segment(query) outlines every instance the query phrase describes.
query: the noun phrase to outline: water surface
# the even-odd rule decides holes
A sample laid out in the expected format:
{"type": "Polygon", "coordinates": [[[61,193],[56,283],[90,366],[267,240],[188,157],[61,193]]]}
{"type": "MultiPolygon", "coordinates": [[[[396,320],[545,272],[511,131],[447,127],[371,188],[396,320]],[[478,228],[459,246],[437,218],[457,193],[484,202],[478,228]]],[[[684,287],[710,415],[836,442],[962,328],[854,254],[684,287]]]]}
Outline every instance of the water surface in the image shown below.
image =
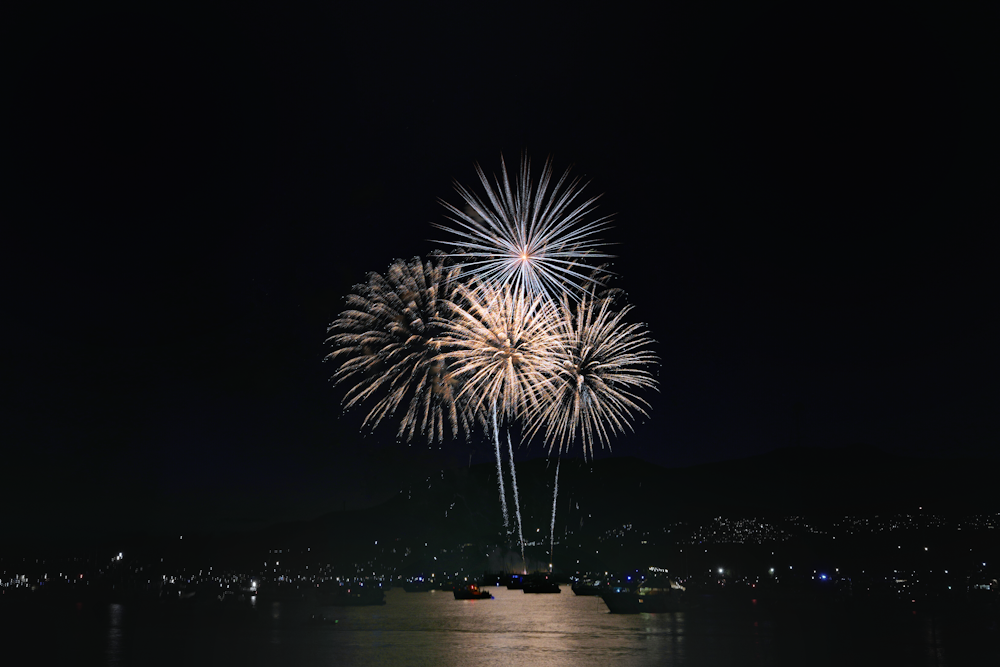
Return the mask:
{"type": "Polygon", "coordinates": [[[386,665],[578,667],[620,665],[696,666],[715,665],[959,665],[1000,664],[995,613],[940,615],[897,607],[881,610],[840,607],[775,609],[747,601],[735,603],[704,598],[698,606],[682,612],[661,614],[611,615],[599,597],[574,596],[568,589],[559,594],[529,595],[503,588],[490,588],[494,600],[458,601],[448,592],[407,593],[400,589],[388,591],[386,606],[342,608],[322,607],[310,601],[258,603],[253,609],[174,608],[153,604],[76,604],[3,610],[4,643],[28,648],[23,664],[146,665],[221,665],[299,667],[309,665],[386,665]],[[312,614],[322,614],[336,623],[310,624],[312,614]]]}

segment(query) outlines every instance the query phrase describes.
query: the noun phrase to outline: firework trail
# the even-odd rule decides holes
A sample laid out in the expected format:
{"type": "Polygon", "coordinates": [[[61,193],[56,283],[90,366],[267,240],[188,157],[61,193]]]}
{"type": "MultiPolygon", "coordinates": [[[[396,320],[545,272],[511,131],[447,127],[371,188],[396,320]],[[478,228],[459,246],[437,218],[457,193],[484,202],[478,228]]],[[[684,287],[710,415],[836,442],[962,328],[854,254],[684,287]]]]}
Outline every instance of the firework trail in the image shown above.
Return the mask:
{"type": "Polygon", "coordinates": [[[492,429],[494,436],[496,462],[497,466],[498,482],[502,513],[504,522],[504,527],[509,537],[510,533],[508,509],[507,506],[502,471],[499,433],[499,429],[497,423],[497,414],[496,405],[494,401],[494,408],[492,411],[492,429]]]}
{"type": "Polygon", "coordinates": [[[515,467],[512,447],[509,432],[507,434],[508,448],[510,459],[510,465],[512,480],[514,501],[517,520],[517,527],[519,542],[522,558],[522,569],[526,574],[526,562],[524,550],[524,545],[521,514],[519,504],[519,499],[515,467]]]}
{"type": "Polygon", "coordinates": [[[550,528],[550,537],[551,541],[550,550],[550,571],[552,570],[554,559],[554,537],[556,510],[558,491],[559,468],[561,464],[561,455],[557,459],[557,464],[555,474],[552,514],[550,528]]]}
{"type": "Polygon", "coordinates": [[[462,431],[470,433],[473,419],[468,407],[459,397],[460,388],[448,362],[441,355],[441,318],[458,270],[446,268],[444,256],[438,256],[424,263],[420,258],[393,262],[384,276],[374,272],[369,274],[367,283],[354,286],[355,292],[347,297],[347,307],[329,327],[327,341],[334,349],[325,359],[343,362],[332,376],[333,384],[352,383],[344,398],[344,408],[349,409],[368,400],[376,400],[363,422],[363,428],[373,429],[387,417],[392,417],[404,406],[405,412],[400,420],[397,436],[410,441],[417,432],[427,436],[428,442],[440,441],[449,430],[454,438],[462,431]]]}
{"type": "Polygon", "coordinates": [[[492,183],[478,164],[476,169],[486,194],[485,200],[457,182],[454,187],[466,204],[466,211],[441,201],[451,215],[447,219],[453,224],[435,224],[440,228],[453,234],[458,240],[438,241],[453,248],[452,256],[458,258],[464,270],[494,284],[506,284],[533,294],[545,293],[553,302],[568,291],[575,296],[580,287],[595,288],[601,284],[603,271],[595,276],[589,261],[613,256],[600,251],[604,243],[595,237],[610,227],[610,217],[592,219],[598,197],[580,198],[582,187],[579,178],[569,179],[569,169],[550,187],[553,176],[551,159],[547,160],[536,185],[531,181],[530,160],[523,156],[517,182],[512,189],[505,164],[501,156],[501,176],[492,183]]]}
{"type": "MultiPolygon", "coordinates": [[[[540,402],[549,376],[555,372],[553,365],[558,341],[554,325],[558,320],[558,313],[550,301],[541,295],[533,296],[506,285],[496,285],[475,280],[468,284],[455,284],[455,300],[445,302],[449,313],[441,322],[444,331],[440,339],[443,350],[441,357],[462,385],[458,398],[467,400],[472,411],[483,419],[489,414],[493,433],[505,529],[510,530],[502,479],[502,464],[500,452],[499,421],[509,423],[533,410],[541,410],[540,402]]],[[[511,459],[514,455],[508,439],[511,459]]]]}

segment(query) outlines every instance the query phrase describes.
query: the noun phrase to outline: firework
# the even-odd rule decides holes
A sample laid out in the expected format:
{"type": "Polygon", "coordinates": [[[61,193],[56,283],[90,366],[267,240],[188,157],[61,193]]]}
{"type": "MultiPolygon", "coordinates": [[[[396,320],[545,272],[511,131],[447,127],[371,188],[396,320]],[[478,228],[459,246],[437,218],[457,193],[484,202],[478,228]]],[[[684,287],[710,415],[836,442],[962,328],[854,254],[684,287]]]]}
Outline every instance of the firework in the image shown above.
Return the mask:
{"type": "MultiPolygon", "coordinates": [[[[637,393],[657,386],[650,369],[656,362],[646,328],[623,321],[631,308],[613,309],[617,291],[606,291],[607,268],[600,235],[610,227],[609,217],[595,217],[597,197],[582,196],[581,180],[566,173],[554,179],[551,160],[547,160],[536,183],[532,180],[529,162],[525,156],[513,187],[502,159],[500,177],[491,181],[477,164],[476,169],[485,191],[485,199],[456,183],[455,188],[464,201],[463,210],[444,202],[450,224],[435,225],[453,234],[450,255],[439,254],[426,263],[417,258],[393,263],[385,275],[374,273],[347,298],[348,308],[330,325],[327,343],[335,349],[326,358],[340,363],[332,378],[335,384],[351,383],[344,399],[345,410],[372,401],[362,427],[373,429],[386,419],[399,417],[398,437],[411,440],[418,432],[432,442],[482,425],[493,437],[504,526],[510,534],[500,443],[500,428],[522,420],[525,440],[541,433],[550,452],[559,455],[580,440],[586,457],[592,457],[595,441],[603,448],[612,435],[626,431],[637,414],[646,415],[647,403],[637,393]]],[[[507,441],[522,560],[524,548],[513,448],[508,432],[507,441]]],[[[550,531],[553,551],[559,468],[557,460],[550,531]]]]}
{"type": "MultiPolygon", "coordinates": [[[[441,341],[445,349],[440,358],[447,363],[462,384],[459,397],[465,399],[487,429],[493,432],[500,495],[505,527],[510,529],[503,481],[498,418],[507,424],[530,411],[539,409],[547,378],[555,369],[549,368],[554,358],[553,353],[558,342],[554,327],[558,313],[550,301],[542,295],[533,296],[508,285],[495,285],[474,280],[468,285],[455,285],[456,299],[446,302],[450,315],[441,322],[444,329],[441,341]]],[[[516,476],[513,480],[516,495],[516,476]]],[[[511,474],[516,475],[512,463],[511,474]]]]}
{"type": "Polygon", "coordinates": [[[457,182],[454,187],[466,204],[464,211],[444,201],[451,225],[439,224],[435,226],[453,233],[458,240],[438,241],[454,248],[452,254],[461,261],[465,271],[493,283],[509,284],[533,294],[546,294],[552,301],[568,291],[573,295],[582,286],[587,289],[601,285],[601,276],[591,276],[591,261],[612,257],[601,250],[603,243],[595,237],[610,227],[610,217],[592,218],[598,197],[580,198],[582,187],[579,178],[570,179],[568,170],[550,187],[553,177],[551,160],[547,160],[536,186],[531,179],[529,159],[523,157],[518,179],[513,189],[504,163],[501,157],[501,176],[492,183],[478,164],[476,169],[486,194],[486,201],[457,182]]]}
{"type": "Polygon", "coordinates": [[[456,298],[443,303],[450,312],[448,317],[440,321],[444,331],[440,338],[444,350],[439,358],[447,363],[462,384],[461,394],[477,414],[497,413],[503,421],[509,422],[537,408],[545,393],[544,389],[555,370],[553,366],[558,345],[558,336],[554,325],[558,323],[558,310],[543,295],[531,295],[506,285],[493,285],[475,279],[470,285],[455,284],[456,298]]]}
{"type": "Polygon", "coordinates": [[[417,432],[426,435],[428,442],[440,441],[449,430],[454,438],[461,431],[469,434],[472,414],[459,398],[460,388],[447,360],[441,356],[442,348],[439,340],[446,303],[458,270],[446,268],[443,256],[424,262],[419,258],[393,262],[385,276],[375,273],[369,274],[367,283],[355,286],[355,292],[347,297],[347,307],[329,327],[327,343],[335,348],[326,359],[343,362],[331,377],[335,384],[353,382],[344,399],[344,408],[349,409],[369,400],[376,401],[364,420],[363,428],[373,429],[387,417],[393,417],[401,408],[406,409],[400,420],[398,437],[411,440],[417,432]]]}
{"type": "Polygon", "coordinates": [[[559,345],[556,349],[557,359],[545,369],[553,372],[544,386],[549,395],[529,417],[529,435],[543,432],[550,452],[555,449],[561,454],[579,437],[585,456],[592,457],[595,441],[602,447],[609,442],[611,435],[631,428],[631,419],[636,414],[646,415],[648,404],[635,391],[656,388],[656,382],[649,369],[658,362],[649,347],[652,342],[644,325],[625,323],[624,318],[632,308],[628,307],[615,311],[611,298],[593,299],[585,298],[575,305],[564,300],[558,320],[559,345]]]}

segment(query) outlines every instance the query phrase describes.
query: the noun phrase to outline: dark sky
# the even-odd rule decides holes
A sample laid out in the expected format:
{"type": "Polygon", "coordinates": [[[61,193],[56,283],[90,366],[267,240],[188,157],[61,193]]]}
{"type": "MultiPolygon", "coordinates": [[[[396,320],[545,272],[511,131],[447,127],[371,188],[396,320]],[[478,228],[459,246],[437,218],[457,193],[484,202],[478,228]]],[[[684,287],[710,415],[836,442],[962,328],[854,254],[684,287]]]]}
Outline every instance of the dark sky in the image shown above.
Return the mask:
{"type": "MultiPolygon", "coordinates": [[[[397,444],[392,427],[362,438],[360,413],[341,415],[322,341],[352,284],[395,259],[429,253],[444,213],[438,198],[457,202],[451,179],[473,185],[477,160],[491,173],[523,151],[587,178],[616,225],[606,236],[635,316],[650,325],[662,363],[650,418],[607,451],[675,467],[743,457],[794,444],[829,447],[863,442],[902,455],[997,458],[998,404],[996,225],[995,49],[982,33],[983,17],[911,2],[851,14],[839,6],[660,9],[654,15],[622,10],[530,10],[491,4],[489,13],[392,8],[345,10],[336,2],[297,11],[243,3],[193,11],[141,8],[25,16],[19,24],[5,143],[4,243],[3,496],[7,536],[72,535],[111,527],[167,531],[248,527],[374,503],[424,469],[488,459],[485,446],[460,443],[435,450],[397,444]]],[[[542,456],[538,443],[521,447],[519,457],[542,456]]]]}

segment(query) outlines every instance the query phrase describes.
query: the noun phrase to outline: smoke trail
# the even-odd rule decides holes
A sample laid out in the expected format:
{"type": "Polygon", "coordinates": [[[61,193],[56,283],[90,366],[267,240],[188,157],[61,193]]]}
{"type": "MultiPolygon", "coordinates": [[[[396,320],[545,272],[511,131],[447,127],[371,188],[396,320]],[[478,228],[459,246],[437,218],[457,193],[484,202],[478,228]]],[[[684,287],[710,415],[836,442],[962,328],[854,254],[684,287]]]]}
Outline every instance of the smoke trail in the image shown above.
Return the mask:
{"type": "Polygon", "coordinates": [[[550,571],[552,571],[554,563],[554,532],[558,490],[558,485],[559,469],[561,462],[561,454],[557,459],[557,466],[555,476],[555,481],[553,497],[553,503],[551,524],[550,531],[551,536],[550,557],[550,571]]]}
{"type": "Polygon", "coordinates": [[[517,525],[519,542],[522,559],[522,571],[526,572],[526,562],[524,550],[524,544],[522,528],[522,521],[519,506],[519,498],[513,452],[509,432],[508,430],[507,435],[511,472],[512,476],[514,501],[517,518],[517,525]]]}
{"type": "Polygon", "coordinates": [[[494,434],[496,458],[498,477],[498,482],[505,530],[510,534],[508,512],[502,475],[502,462],[500,450],[499,435],[497,423],[497,404],[495,398],[493,402],[492,421],[494,434]]]}

